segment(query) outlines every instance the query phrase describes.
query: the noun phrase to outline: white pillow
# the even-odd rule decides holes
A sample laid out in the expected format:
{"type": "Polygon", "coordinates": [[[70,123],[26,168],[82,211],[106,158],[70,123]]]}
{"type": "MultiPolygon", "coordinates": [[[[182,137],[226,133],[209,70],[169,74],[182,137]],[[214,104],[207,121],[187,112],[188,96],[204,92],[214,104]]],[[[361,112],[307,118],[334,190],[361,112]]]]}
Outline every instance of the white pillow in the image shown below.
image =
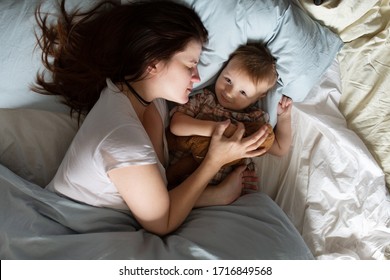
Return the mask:
{"type": "Polygon", "coordinates": [[[192,7],[200,16],[209,33],[209,41],[202,53],[199,65],[199,70],[202,81],[196,85],[197,89],[211,84],[230,54],[240,45],[255,41],[265,43],[277,61],[277,69],[279,76],[276,91],[268,95],[263,101],[263,109],[270,114],[272,124],[276,124],[276,106],[283,93],[292,98],[295,103],[303,101],[313,86],[318,83],[325,70],[331,65],[342,45],[341,39],[327,28],[312,19],[301,9],[289,0],[272,0],[250,1],[224,0],[226,1],[212,0],[175,0],[192,7]]]}
{"type": "Polygon", "coordinates": [[[0,109],[0,163],[21,177],[38,185],[44,187],[48,184],[55,174],[78,128],[77,120],[75,118],[71,119],[69,114],[52,112],[32,109],[0,109]]]}

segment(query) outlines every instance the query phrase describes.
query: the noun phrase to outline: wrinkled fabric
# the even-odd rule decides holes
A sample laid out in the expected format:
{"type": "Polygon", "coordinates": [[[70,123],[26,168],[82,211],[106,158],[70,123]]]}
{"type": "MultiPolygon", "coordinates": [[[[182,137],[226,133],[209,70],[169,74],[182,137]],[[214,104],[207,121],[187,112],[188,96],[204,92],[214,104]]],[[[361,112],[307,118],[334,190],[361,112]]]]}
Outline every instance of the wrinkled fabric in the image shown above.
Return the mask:
{"type": "Polygon", "coordinates": [[[311,15],[340,35],[345,44],[339,54],[340,67],[342,83],[342,94],[339,107],[347,121],[348,127],[355,131],[364,142],[385,173],[387,186],[390,190],[390,79],[390,0],[378,0],[356,1],[352,0],[336,1],[326,1],[323,5],[316,7],[302,0],[300,2],[311,15]]]}
{"type": "Polygon", "coordinates": [[[129,212],[104,208],[99,208],[66,199],[22,179],[0,164],[0,259],[7,259],[313,259],[312,254],[295,228],[283,212],[267,195],[258,193],[245,195],[230,206],[206,207],[193,210],[180,228],[174,232],[162,238],[143,230],[129,212]]]}
{"type": "Polygon", "coordinates": [[[390,196],[386,188],[383,172],[361,139],[352,130],[348,129],[346,120],[337,107],[340,99],[340,79],[337,61],[335,62],[323,77],[319,85],[313,88],[304,103],[294,103],[292,114],[293,139],[290,153],[281,159],[268,155],[256,159],[260,181],[260,187],[278,203],[293,222],[317,259],[386,259],[386,250],[390,249],[390,196]]]}

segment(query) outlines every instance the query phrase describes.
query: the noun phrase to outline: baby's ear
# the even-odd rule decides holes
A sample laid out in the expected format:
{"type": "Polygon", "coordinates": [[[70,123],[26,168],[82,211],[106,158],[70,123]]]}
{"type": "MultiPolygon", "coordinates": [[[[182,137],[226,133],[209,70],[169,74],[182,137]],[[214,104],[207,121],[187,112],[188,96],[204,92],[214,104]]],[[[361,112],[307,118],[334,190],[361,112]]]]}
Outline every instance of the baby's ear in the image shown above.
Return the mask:
{"type": "Polygon", "coordinates": [[[267,92],[259,94],[258,101],[260,101],[265,97],[267,96],[268,90],[267,92]]]}

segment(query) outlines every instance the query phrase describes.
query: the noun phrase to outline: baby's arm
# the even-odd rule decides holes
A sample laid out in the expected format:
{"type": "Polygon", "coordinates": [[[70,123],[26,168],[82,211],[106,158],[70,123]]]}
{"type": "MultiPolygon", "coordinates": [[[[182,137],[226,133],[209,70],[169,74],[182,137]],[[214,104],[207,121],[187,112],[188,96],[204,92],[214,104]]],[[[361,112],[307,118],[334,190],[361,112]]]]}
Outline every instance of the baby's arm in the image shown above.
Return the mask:
{"type": "Polygon", "coordinates": [[[278,105],[277,114],[277,122],[274,133],[275,133],[275,140],[268,152],[273,155],[282,156],[288,153],[289,151],[292,139],[291,122],[291,117],[292,101],[288,96],[283,96],[280,101],[278,105]]]}
{"type": "Polygon", "coordinates": [[[176,111],[173,115],[171,119],[170,125],[170,129],[173,134],[177,136],[189,136],[193,135],[206,136],[211,137],[212,134],[218,122],[213,121],[196,119],[184,113],[176,111]]]}

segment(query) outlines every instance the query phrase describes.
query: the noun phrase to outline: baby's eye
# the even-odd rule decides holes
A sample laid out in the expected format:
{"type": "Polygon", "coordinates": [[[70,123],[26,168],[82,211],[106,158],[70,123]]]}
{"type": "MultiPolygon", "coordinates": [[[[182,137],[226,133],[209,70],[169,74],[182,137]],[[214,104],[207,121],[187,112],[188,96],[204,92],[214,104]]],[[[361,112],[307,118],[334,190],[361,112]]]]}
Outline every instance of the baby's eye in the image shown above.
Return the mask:
{"type": "Polygon", "coordinates": [[[239,91],[241,95],[246,96],[247,96],[246,92],[242,90],[239,91]]]}
{"type": "Polygon", "coordinates": [[[229,84],[231,84],[231,80],[230,79],[225,77],[225,81],[229,84]]]}

